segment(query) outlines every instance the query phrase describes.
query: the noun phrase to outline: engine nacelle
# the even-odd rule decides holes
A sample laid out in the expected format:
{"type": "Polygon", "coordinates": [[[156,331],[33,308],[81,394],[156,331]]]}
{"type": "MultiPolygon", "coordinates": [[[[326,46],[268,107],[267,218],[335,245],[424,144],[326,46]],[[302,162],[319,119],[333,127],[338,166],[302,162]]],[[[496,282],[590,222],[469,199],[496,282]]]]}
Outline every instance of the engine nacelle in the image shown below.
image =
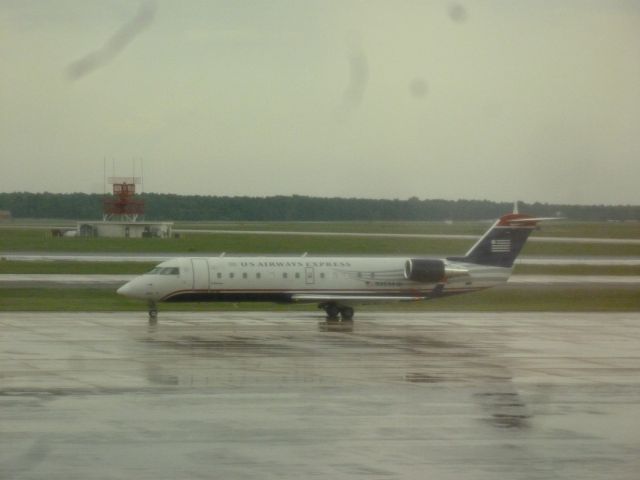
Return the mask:
{"type": "Polygon", "coordinates": [[[405,278],[413,281],[425,283],[437,283],[444,279],[445,275],[445,266],[443,260],[415,259],[408,259],[405,263],[405,278]]]}
{"type": "Polygon", "coordinates": [[[424,259],[408,259],[405,263],[405,270],[404,275],[406,279],[423,283],[438,283],[446,281],[446,279],[455,276],[466,276],[470,273],[465,269],[451,267],[442,260],[424,259]]]}

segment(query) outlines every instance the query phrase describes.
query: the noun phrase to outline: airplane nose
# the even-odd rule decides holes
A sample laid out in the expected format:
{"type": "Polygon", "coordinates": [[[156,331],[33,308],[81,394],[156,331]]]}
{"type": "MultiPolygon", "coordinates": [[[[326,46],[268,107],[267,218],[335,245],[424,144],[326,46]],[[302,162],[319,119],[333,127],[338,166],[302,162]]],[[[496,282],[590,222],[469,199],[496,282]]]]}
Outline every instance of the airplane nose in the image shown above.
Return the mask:
{"type": "Polygon", "coordinates": [[[129,295],[131,292],[131,287],[130,283],[132,282],[128,282],[116,290],[117,294],[119,294],[125,296],[129,296],[129,295]]]}

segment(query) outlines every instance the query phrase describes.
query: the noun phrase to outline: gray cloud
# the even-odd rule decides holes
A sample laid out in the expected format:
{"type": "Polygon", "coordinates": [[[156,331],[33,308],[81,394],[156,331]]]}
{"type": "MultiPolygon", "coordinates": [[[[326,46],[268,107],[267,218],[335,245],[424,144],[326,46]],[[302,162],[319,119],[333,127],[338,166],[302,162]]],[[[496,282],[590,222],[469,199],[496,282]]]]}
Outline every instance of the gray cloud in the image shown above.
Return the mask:
{"type": "Polygon", "coordinates": [[[415,98],[420,98],[425,96],[428,92],[428,85],[425,79],[417,77],[410,81],[409,88],[410,94],[415,98]]]}
{"type": "Polygon", "coordinates": [[[452,21],[457,22],[464,22],[468,17],[467,11],[464,6],[456,2],[449,4],[448,10],[448,14],[452,21]]]}
{"type": "Polygon", "coordinates": [[[348,57],[349,65],[349,80],[343,96],[345,106],[351,108],[357,108],[362,102],[369,77],[369,68],[366,54],[358,38],[354,35],[348,42],[349,46],[349,53],[348,57]]]}
{"type": "Polygon", "coordinates": [[[67,68],[67,76],[72,80],[77,80],[99,68],[109,63],[131,43],[135,37],[151,24],[155,15],[156,7],[155,2],[143,2],[140,6],[135,16],[115,32],[100,49],[96,50],[73,62],[67,68]]]}

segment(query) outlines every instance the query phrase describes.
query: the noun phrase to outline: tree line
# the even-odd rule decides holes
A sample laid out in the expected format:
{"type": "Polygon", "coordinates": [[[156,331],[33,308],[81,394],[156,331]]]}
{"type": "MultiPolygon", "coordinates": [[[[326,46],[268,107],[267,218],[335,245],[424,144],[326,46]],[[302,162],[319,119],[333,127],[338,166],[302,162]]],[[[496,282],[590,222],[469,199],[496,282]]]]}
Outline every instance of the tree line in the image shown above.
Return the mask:
{"type": "MultiPolygon", "coordinates": [[[[496,218],[513,208],[512,203],[483,200],[452,200],[411,198],[406,200],[394,199],[328,198],[302,196],[238,197],[185,195],[146,193],[140,196],[145,202],[146,219],[152,221],[168,220],[175,221],[348,221],[352,220],[373,221],[420,221],[475,220],[496,218]]],[[[102,219],[103,195],[76,193],[63,194],[15,192],[11,193],[0,193],[0,210],[9,210],[14,218],[52,218],[81,220],[102,219]]],[[[590,220],[594,221],[613,220],[619,221],[640,220],[640,206],[628,205],[569,205],[520,202],[520,211],[539,216],[563,216],[573,220],[590,220]]]]}

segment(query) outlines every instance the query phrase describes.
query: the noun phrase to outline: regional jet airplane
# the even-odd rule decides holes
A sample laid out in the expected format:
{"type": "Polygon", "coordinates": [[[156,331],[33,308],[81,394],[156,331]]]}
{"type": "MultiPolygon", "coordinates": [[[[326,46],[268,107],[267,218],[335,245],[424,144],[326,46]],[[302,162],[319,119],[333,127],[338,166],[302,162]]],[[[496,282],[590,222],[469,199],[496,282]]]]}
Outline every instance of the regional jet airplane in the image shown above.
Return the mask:
{"type": "Polygon", "coordinates": [[[435,259],[418,257],[310,257],[305,255],[296,257],[234,256],[175,258],[161,263],[149,272],[130,281],[116,291],[122,295],[148,301],[150,322],[157,321],[157,302],[262,301],[282,303],[315,303],[325,311],[328,320],[348,322],[354,318],[354,305],[381,302],[426,300],[481,290],[505,283],[512,272],[514,261],[538,222],[548,218],[536,218],[516,212],[501,216],[464,256],[435,259]]]}

